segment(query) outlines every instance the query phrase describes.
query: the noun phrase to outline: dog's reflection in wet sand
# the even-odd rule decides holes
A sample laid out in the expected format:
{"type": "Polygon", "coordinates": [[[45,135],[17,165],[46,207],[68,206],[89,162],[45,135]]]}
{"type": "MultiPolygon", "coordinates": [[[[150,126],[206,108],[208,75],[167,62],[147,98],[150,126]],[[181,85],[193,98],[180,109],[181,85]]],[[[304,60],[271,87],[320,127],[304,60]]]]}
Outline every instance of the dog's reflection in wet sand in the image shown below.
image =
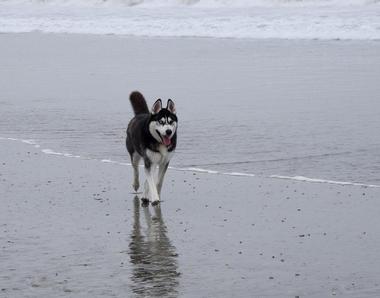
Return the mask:
{"type": "Polygon", "coordinates": [[[129,251],[132,267],[132,289],[134,293],[146,297],[176,297],[178,294],[179,276],[177,260],[177,254],[175,248],[171,243],[167,235],[166,227],[162,218],[161,210],[159,205],[153,207],[154,214],[151,213],[149,207],[140,207],[140,200],[135,196],[134,203],[134,223],[129,246],[129,251]],[[142,222],[142,212],[144,214],[145,226],[142,222]]]}

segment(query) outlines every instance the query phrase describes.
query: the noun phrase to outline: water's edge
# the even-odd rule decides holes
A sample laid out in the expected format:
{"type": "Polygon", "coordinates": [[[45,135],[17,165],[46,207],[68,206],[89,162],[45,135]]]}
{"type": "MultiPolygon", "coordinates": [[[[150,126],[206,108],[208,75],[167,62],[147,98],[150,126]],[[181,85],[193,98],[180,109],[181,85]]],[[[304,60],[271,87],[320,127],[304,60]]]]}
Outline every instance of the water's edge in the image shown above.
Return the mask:
{"type": "MultiPolygon", "coordinates": [[[[331,184],[345,186],[367,187],[370,188],[380,188],[380,185],[371,184],[346,181],[337,181],[325,179],[304,177],[305,176],[292,176],[276,175],[260,176],[253,173],[229,172],[216,171],[211,169],[207,169],[194,167],[174,167],[170,166],[169,169],[174,171],[195,172],[208,174],[215,175],[220,175],[240,177],[259,177],[273,179],[278,179],[298,181],[302,182],[311,183],[331,184]]],[[[8,137],[0,137],[0,140],[11,141],[22,143],[32,146],[47,155],[52,155],[64,157],[69,158],[75,158],[87,160],[91,160],[100,162],[105,163],[109,163],[124,166],[131,166],[131,164],[123,162],[116,161],[109,159],[101,159],[91,158],[84,156],[76,155],[71,153],[54,151],[54,150],[47,148],[42,148],[35,140],[29,139],[28,140],[24,139],[8,137]]]]}

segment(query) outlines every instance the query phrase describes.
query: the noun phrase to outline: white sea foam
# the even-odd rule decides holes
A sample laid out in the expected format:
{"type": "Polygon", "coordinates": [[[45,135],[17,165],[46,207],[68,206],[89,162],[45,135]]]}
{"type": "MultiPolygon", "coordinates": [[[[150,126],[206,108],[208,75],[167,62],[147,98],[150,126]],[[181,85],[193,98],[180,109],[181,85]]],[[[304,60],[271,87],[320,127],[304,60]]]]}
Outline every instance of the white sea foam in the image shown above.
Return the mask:
{"type": "Polygon", "coordinates": [[[241,7],[274,7],[293,6],[304,7],[327,6],[364,6],[372,4],[377,4],[379,0],[2,0],[3,4],[32,5],[67,6],[90,7],[142,7],[146,8],[169,7],[199,7],[218,8],[222,7],[226,8],[241,7]]]}
{"type": "Polygon", "coordinates": [[[330,184],[345,185],[358,186],[376,188],[380,188],[380,185],[376,185],[359,183],[354,182],[338,181],[321,179],[304,177],[305,176],[289,176],[275,175],[271,175],[270,178],[282,179],[299,181],[315,183],[323,183],[330,184]]]}
{"type": "Polygon", "coordinates": [[[256,175],[251,173],[247,173],[233,172],[222,172],[224,173],[220,173],[224,175],[235,176],[250,177],[255,177],[256,175]]]}
{"type": "Polygon", "coordinates": [[[140,36],[183,37],[248,38],[322,39],[380,39],[380,2],[376,0],[229,0],[94,0],[44,0],[2,0],[0,4],[0,32],[28,32],[32,31],[101,34],[114,34],[140,36]]]}
{"type": "MultiPolygon", "coordinates": [[[[369,184],[352,182],[348,182],[329,180],[320,179],[316,178],[310,178],[302,176],[293,176],[273,175],[264,177],[266,178],[281,179],[299,181],[313,183],[319,183],[341,185],[356,186],[374,188],[380,188],[380,185],[369,184]]],[[[253,177],[258,176],[252,173],[230,172],[221,172],[209,169],[190,167],[180,168],[182,167],[169,167],[170,170],[190,172],[209,174],[220,175],[234,176],[247,177],[253,177]]],[[[69,153],[64,153],[55,151],[51,149],[41,149],[40,151],[45,154],[65,157],[72,158],[80,158],[88,160],[96,160],[103,163],[108,163],[115,164],[123,166],[131,166],[131,164],[129,163],[120,162],[109,159],[104,159],[98,160],[80,156],[69,153]]],[[[4,140],[20,142],[34,147],[39,146],[36,141],[32,140],[26,140],[15,138],[7,137],[0,137],[0,140],[4,140]]]]}
{"type": "Polygon", "coordinates": [[[189,167],[187,168],[176,168],[174,169],[185,171],[196,172],[212,174],[220,174],[220,172],[213,170],[199,168],[193,167],[189,167]]]}
{"type": "Polygon", "coordinates": [[[32,145],[36,145],[36,142],[33,140],[22,140],[23,143],[32,145]]]}

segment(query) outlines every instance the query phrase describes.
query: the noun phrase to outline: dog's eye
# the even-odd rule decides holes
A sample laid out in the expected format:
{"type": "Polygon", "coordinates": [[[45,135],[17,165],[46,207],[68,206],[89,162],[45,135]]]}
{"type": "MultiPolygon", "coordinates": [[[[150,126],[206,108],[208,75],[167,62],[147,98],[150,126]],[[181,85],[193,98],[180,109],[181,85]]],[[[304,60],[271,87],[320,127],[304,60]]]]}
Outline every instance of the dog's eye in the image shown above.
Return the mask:
{"type": "Polygon", "coordinates": [[[160,120],[157,122],[161,125],[164,125],[164,121],[160,120]]]}
{"type": "Polygon", "coordinates": [[[169,120],[168,123],[170,125],[174,124],[173,123],[173,121],[169,120]]]}

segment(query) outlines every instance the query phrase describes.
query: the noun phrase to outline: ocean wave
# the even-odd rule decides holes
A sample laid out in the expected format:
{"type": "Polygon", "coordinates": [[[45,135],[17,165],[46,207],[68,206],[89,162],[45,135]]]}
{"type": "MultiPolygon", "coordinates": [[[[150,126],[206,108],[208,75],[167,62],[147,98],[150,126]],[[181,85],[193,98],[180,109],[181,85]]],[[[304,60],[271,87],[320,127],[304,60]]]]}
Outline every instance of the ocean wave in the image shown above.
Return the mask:
{"type": "Polygon", "coordinates": [[[2,0],[0,3],[6,4],[29,5],[27,4],[40,6],[47,5],[53,5],[95,7],[101,6],[106,7],[114,6],[154,8],[159,7],[189,7],[224,8],[247,7],[274,7],[295,6],[299,7],[322,6],[334,6],[338,7],[347,6],[366,6],[379,4],[380,0],[2,0]]]}
{"type": "Polygon", "coordinates": [[[144,0],[83,0],[79,1],[67,0],[0,0],[0,32],[12,32],[16,33],[37,31],[52,33],[107,34],[155,37],[198,37],[221,38],[290,39],[341,39],[380,40],[380,1],[368,0],[257,0],[250,1],[208,0],[144,0]]]}

